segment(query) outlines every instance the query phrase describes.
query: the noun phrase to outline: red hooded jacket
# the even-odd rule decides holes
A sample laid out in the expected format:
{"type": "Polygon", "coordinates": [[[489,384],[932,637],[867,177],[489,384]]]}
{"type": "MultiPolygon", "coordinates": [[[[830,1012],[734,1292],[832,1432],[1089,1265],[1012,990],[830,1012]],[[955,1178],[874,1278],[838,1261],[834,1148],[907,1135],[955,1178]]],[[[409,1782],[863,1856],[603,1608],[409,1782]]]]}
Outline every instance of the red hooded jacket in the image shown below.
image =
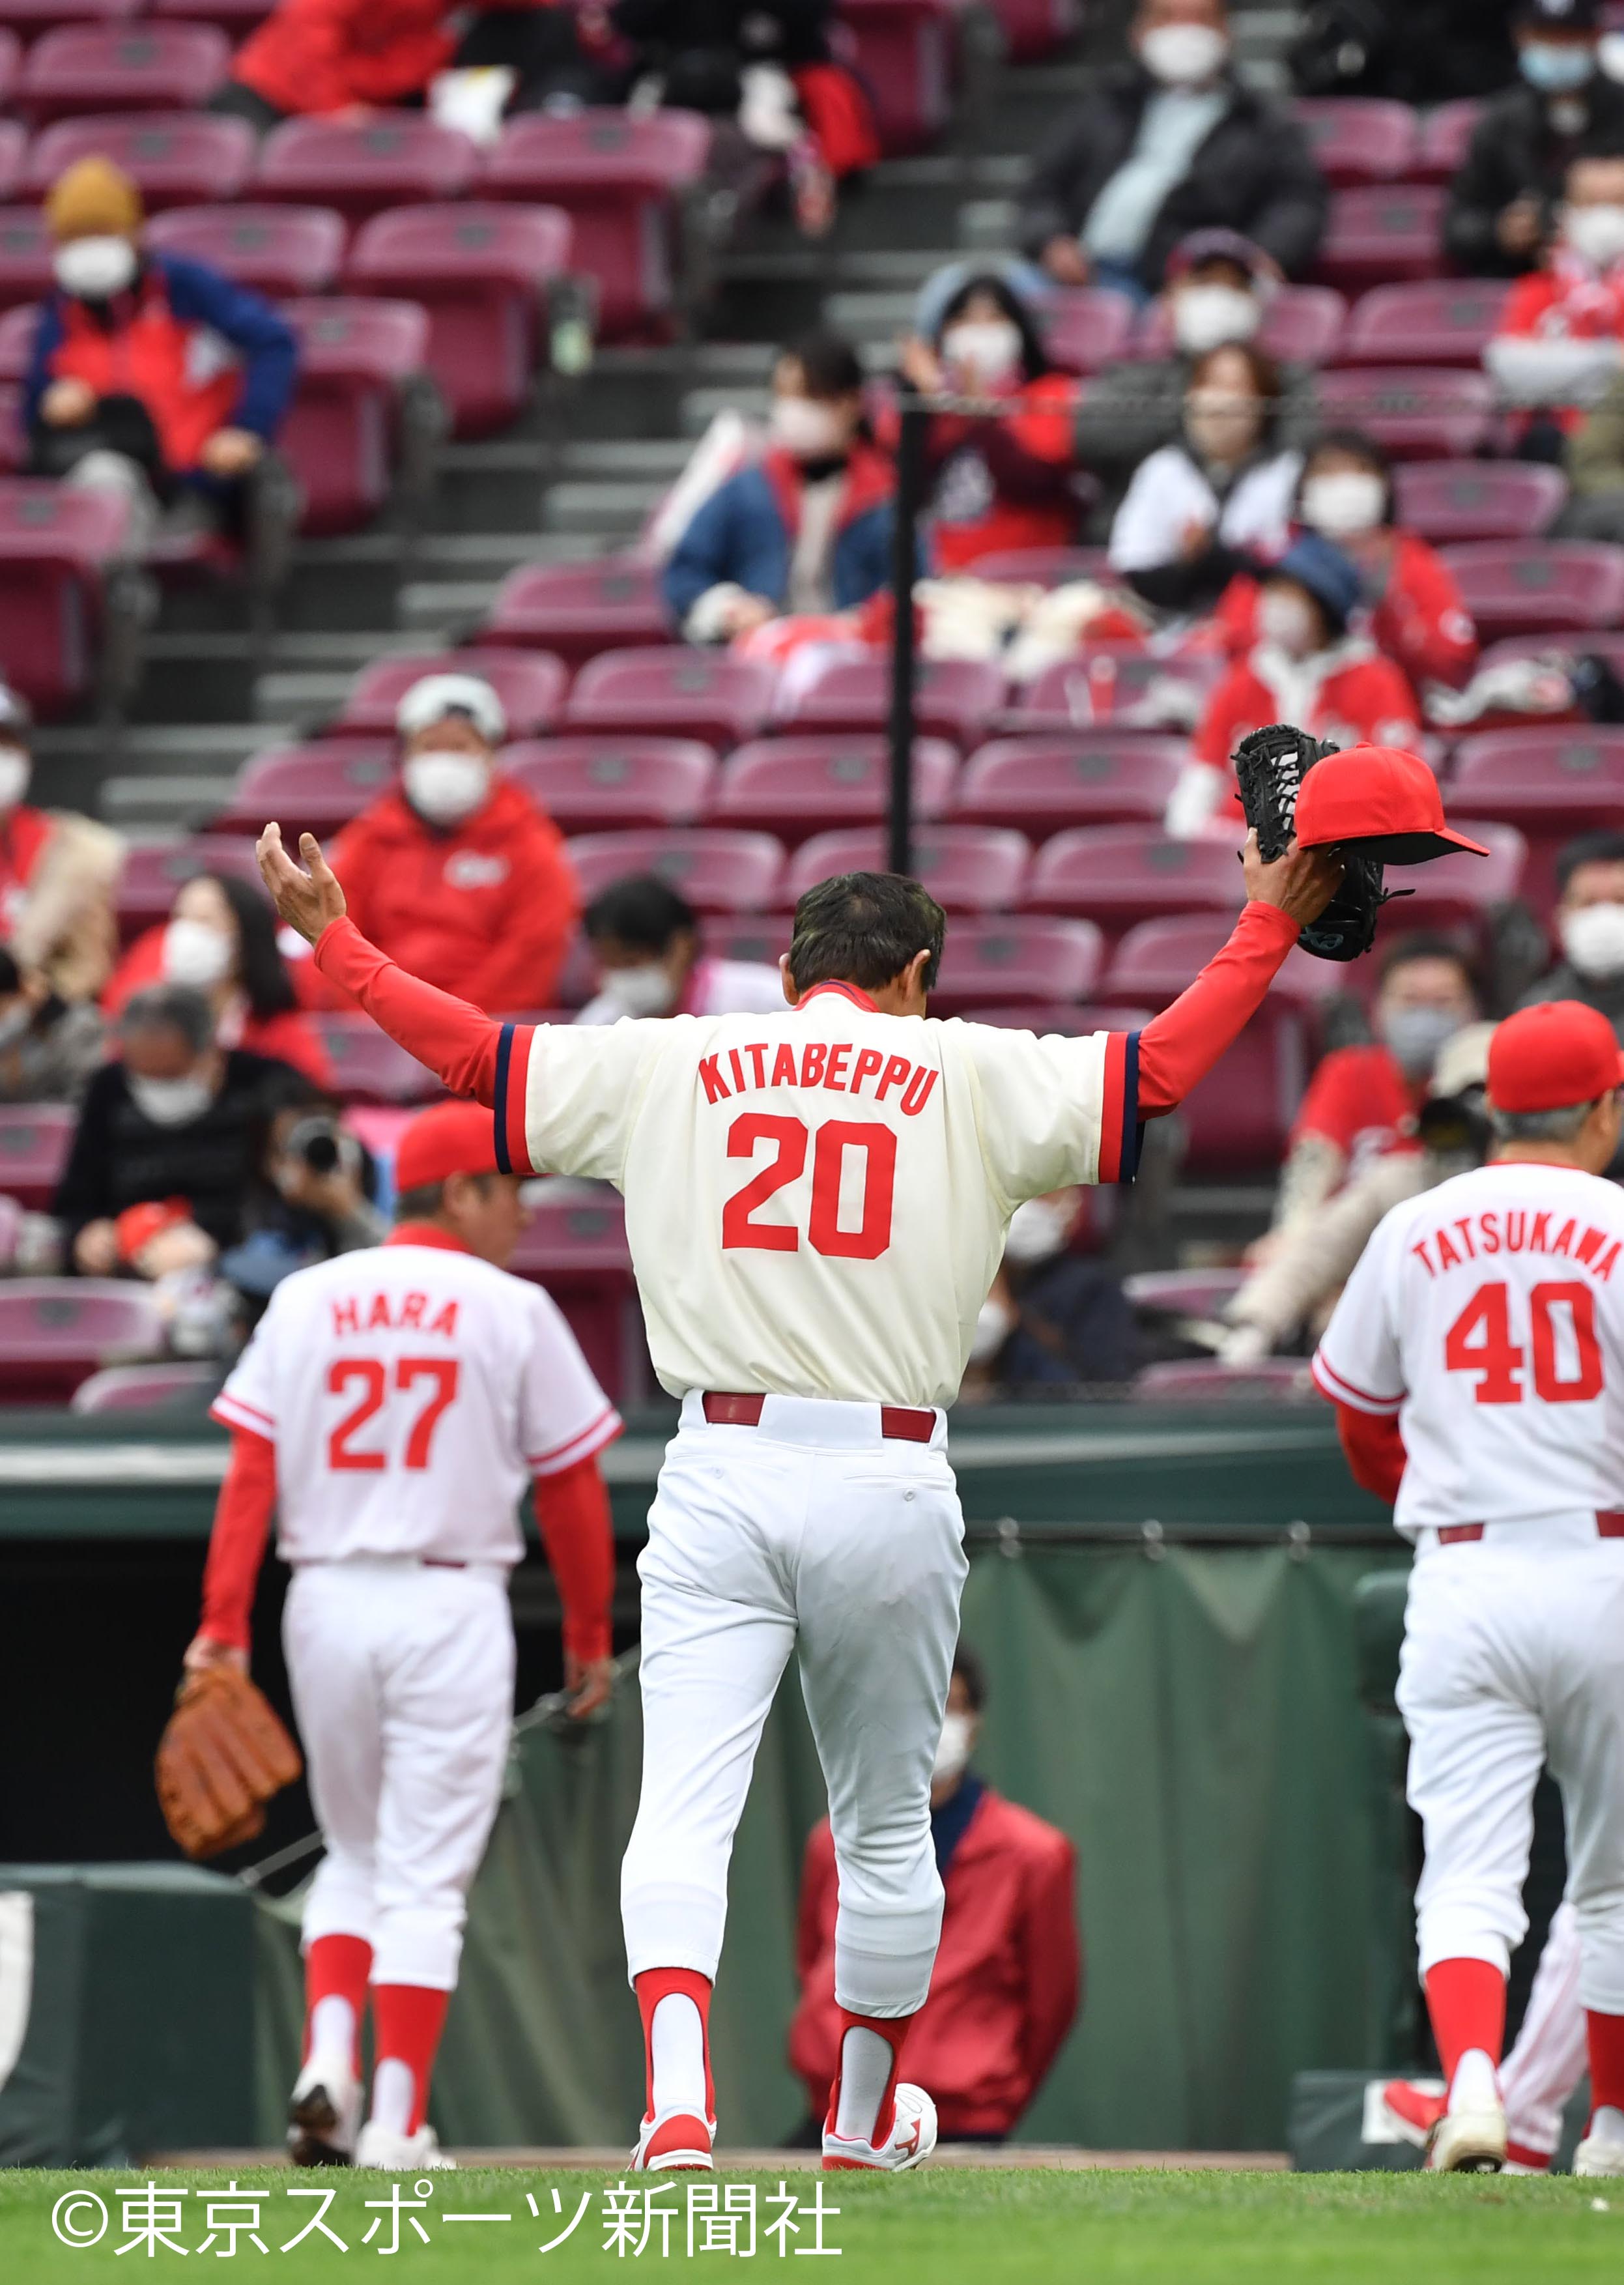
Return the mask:
{"type": "MultiPolygon", "coordinates": [[[[1430,680],[1457,687],[1469,678],[1478,661],[1478,637],[1456,581],[1435,548],[1414,532],[1396,530],[1391,569],[1385,588],[1373,605],[1369,632],[1377,649],[1404,670],[1417,695],[1430,680]]],[[[1257,640],[1257,607],[1261,590],[1258,580],[1243,574],[1233,580],[1220,601],[1216,615],[1227,649],[1236,657],[1249,651],[1257,640]]]]}
{"type": "Polygon", "coordinates": [[[283,0],[238,51],[231,76],[280,111],[301,115],[333,113],[356,104],[387,106],[421,91],[449,62],[457,43],[443,25],[451,12],[446,0],[283,0]]]}

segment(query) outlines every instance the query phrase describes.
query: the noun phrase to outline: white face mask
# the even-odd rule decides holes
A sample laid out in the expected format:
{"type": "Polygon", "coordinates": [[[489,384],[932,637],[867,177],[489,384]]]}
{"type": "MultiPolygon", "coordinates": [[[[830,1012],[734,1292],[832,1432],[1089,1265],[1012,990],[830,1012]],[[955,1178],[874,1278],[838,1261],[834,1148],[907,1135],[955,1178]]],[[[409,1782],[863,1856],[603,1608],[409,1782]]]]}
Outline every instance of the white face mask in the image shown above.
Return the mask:
{"type": "Polygon", "coordinates": [[[1608,977],[1624,971],[1624,903],[1597,902],[1562,915],[1559,923],[1560,938],[1566,959],[1581,974],[1589,977],[1608,977]]]}
{"type": "Polygon", "coordinates": [[[931,1772],[932,1783],[951,1782],[961,1775],[968,1765],[973,1744],[974,1716],[950,1712],[945,1717],[931,1772]]]}
{"type": "Polygon", "coordinates": [[[631,1017],[655,1017],[667,1014],[677,995],[676,985],[666,970],[657,962],[610,970],[603,979],[603,992],[631,1017]]]}
{"type": "Polygon", "coordinates": [[[1257,333],[1264,312],[1256,296],[1233,285],[1215,284],[1187,284],[1172,296],[1172,321],[1175,343],[1186,355],[1199,356],[1219,346],[1251,340],[1257,333]]]}
{"type": "Polygon", "coordinates": [[[137,274],[137,258],[135,247],[124,238],[110,234],[79,237],[58,247],[53,257],[53,270],[58,285],[67,295],[98,302],[128,289],[137,274]]]}
{"type": "Polygon", "coordinates": [[[447,826],[463,821],[482,805],[490,788],[490,765],[480,757],[456,750],[427,750],[412,756],[403,763],[402,778],[406,798],[412,808],[430,824],[447,826]]]}
{"type": "Polygon", "coordinates": [[[990,1294],[980,1307],[969,1352],[970,1362],[986,1363],[998,1353],[1016,1323],[1016,1313],[1007,1303],[990,1294]]]}
{"type": "Polygon", "coordinates": [[[1418,1005],[1396,1008],[1377,1016],[1377,1027],[1382,1039],[1404,1072],[1416,1078],[1432,1071],[1439,1051],[1461,1027],[1461,1019],[1453,1010],[1418,1005]]]}
{"type": "Polygon", "coordinates": [[[1196,86],[1214,78],[1226,63],[1230,45],[1225,35],[1212,27],[1194,24],[1163,25],[1146,33],[1139,43],[1139,56],[1150,75],[1166,86],[1196,86]]]}
{"type": "Polygon", "coordinates": [[[1298,594],[1281,588],[1267,588],[1263,593],[1258,604],[1257,623],[1262,640],[1279,648],[1291,657],[1304,657],[1313,651],[1319,640],[1319,630],[1312,606],[1298,594]]]}
{"type": "Polygon", "coordinates": [[[1020,329],[1008,318],[985,321],[965,320],[955,324],[944,334],[942,346],[943,359],[951,366],[989,386],[1003,381],[1019,370],[1024,349],[1020,329]]]}
{"type": "Polygon", "coordinates": [[[17,747],[0,746],[0,813],[9,812],[21,802],[27,790],[31,770],[30,757],[17,747]]]}
{"type": "Polygon", "coordinates": [[[1379,527],[1383,522],[1386,502],[1386,488],[1383,479],[1373,472],[1349,470],[1309,476],[1304,483],[1301,496],[1302,518],[1313,530],[1333,538],[1352,537],[1379,527]]]}
{"type": "Polygon", "coordinates": [[[1599,204],[1565,208],[1562,232],[1568,244],[1585,260],[1598,269],[1609,269],[1624,255],[1624,205],[1599,204]]]}
{"type": "Polygon", "coordinates": [[[801,396],[777,396],[773,400],[768,419],[771,441],[794,459],[812,460],[836,457],[848,450],[849,439],[844,417],[832,403],[801,396]]]}
{"type": "Polygon", "coordinates": [[[169,1127],[192,1122],[207,1111],[214,1098],[214,1088],[208,1080],[193,1073],[173,1079],[152,1078],[127,1072],[128,1088],[138,1111],[153,1123],[169,1127]]]}
{"type": "Polygon", "coordinates": [[[165,930],[163,950],[163,974],[169,982],[206,990],[221,982],[231,970],[233,954],[232,942],[220,930],[205,923],[183,916],[171,921],[165,930]]]}
{"type": "Polygon", "coordinates": [[[1061,1252],[1069,1237],[1074,1218],[1073,1207],[1044,1197],[1023,1201],[1015,1210],[1006,1238],[1006,1257],[1017,1264],[1030,1264],[1046,1260],[1061,1252]]]}

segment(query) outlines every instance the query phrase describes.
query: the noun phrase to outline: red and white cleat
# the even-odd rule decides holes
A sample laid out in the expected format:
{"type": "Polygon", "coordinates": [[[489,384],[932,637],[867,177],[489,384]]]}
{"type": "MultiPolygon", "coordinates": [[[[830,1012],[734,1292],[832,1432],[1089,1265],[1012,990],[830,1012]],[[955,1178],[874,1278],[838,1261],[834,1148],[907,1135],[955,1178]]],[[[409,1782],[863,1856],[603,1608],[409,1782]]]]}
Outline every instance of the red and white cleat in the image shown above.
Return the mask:
{"type": "Polygon", "coordinates": [[[1446,2096],[1432,2086],[1405,2080],[1393,2080],[1383,2088],[1383,2098],[1390,2125],[1402,2139],[1424,2149],[1435,2125],[1446,2109],[1446,2096]]]}
{"type": "Polygon", "coordinates": [[[630,2159],[630,2171],[714,2171],[712,2148],[716,2124],[689,2114],[672,2113],[661,2119],[647,2118],[641,2123],[639,2140],[630,2159]]]}
{"type": "Polygon", "coordinates": [[[935,2104],[928,2093],[916,2085],[901,2082],[894,2089],[894,2115],[889,2139],[877,2148],[869,2142],[841,2137],[834,2132],[832,2117],[826,2124],[822,2141],[824,2170],[909,2171],[922,2164],[933,2153],[938,2140],[938,2116],[935,2104]]]}

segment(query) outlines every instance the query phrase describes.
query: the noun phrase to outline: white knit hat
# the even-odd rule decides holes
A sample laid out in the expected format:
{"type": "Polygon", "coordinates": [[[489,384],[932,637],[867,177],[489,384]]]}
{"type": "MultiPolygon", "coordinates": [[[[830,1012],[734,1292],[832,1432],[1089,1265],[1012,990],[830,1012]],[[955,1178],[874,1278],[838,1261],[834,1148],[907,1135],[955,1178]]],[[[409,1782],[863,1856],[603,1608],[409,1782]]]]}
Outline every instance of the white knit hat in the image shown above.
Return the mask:
{"type": "Polygon", "coordinates": [[[489,743],[496,746],[505,738],[507,727],[506,713],[496,693],[489,683],[475,676],[454,673],[437,673],[422,678],[408,687],[397,704],[396,727],[402,737],[411,737],[452,714],[466,715],[489,743]]]}

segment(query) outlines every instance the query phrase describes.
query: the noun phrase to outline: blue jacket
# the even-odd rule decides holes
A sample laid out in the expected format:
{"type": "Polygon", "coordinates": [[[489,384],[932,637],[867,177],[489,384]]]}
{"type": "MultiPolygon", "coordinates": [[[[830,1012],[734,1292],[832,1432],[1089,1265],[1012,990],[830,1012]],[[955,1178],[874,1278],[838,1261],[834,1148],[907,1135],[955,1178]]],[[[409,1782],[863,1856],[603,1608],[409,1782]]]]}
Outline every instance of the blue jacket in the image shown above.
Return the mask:
{"type": "MultiPolygon", "coordinates": [[[[663,589],[667,609],[679,629],[698,597],[718,584],[730,581],[781,606],[787,601],[802,478],[793,460],[774,452],[761,463],[744,468],[723,483],[697,510],[664,569],[663,589]]],[[[834,608],[844,610],[859,605],[886,585],[890,570],[893,475],[889,461],[871,447],[859,445],[852,456],[837,515],[831,575],[834,608]]]]}

